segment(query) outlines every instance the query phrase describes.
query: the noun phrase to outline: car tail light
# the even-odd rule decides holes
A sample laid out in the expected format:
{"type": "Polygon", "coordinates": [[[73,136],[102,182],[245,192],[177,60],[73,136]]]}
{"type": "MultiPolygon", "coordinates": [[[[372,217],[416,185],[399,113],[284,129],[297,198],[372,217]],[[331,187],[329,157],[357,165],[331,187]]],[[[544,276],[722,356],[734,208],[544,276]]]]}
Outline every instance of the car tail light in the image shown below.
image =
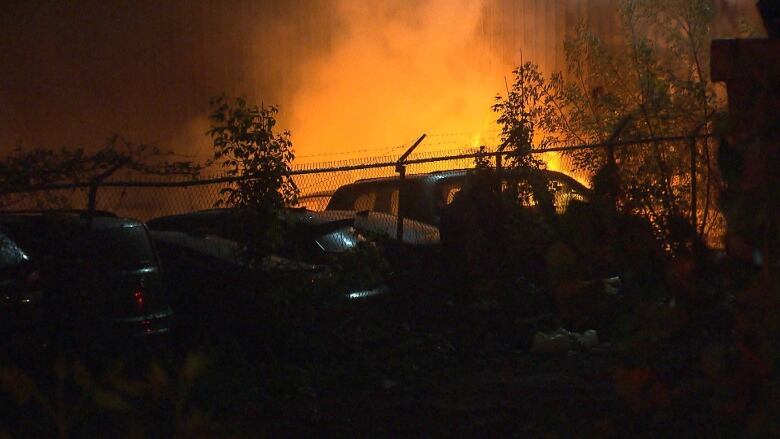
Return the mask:
{"type": "Polygon", "coordinates": [[[144,307],[144,294],[143,289],[140,287],[133,292],[133,298],[135,302],[136,307],[138,311],[142,311],[144,307]]]}

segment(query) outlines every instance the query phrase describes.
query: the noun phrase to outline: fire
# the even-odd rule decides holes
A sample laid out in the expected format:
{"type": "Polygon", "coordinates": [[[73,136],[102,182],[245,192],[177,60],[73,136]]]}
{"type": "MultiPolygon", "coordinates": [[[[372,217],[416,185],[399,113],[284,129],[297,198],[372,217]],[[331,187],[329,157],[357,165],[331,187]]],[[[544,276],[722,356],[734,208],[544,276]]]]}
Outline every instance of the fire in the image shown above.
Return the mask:
{"type": "MultiPolygon", "coordinates": [[[[291,58],[269,64],[269,52],[248,65],[258,64],[248,76],[257,75],[276,64],[294,64],[294,69],[286,70],[279,126],[292,132],[297,164],[377,156],[399,156],[407,145],[424,133],[429,134],[417,152],[474,149],[484,145],[493,150],[500,142],[496,115],[492,110],[496,94],[506,94],[512,70],[525,59],[537,62],[545,73],[563,69],[560,43],[566,26],[564,7],[551,7],[540,0],[523,0],[509,3],[496,0],[428,0],[421,2],[334,0],[327,14],[320,10],[312,13],[311,24],[324,32],[327,43],[311,53],[292,50],[299,38],[287,31],[278,34],[278,50],[291,58]]],[[[208,129],[208,119],[201,117],[191,121],[175,138],[205,154],[211,148],[204,134],[208,129]]],[[[557,155],[547,154],[550,169],[560,169],[562,165],[557,155]]],[[[417,167],[419,172],[438,169],[448,163],[417,167]]],[[[269,103],[264,94],[249,96],[253,101],[269,103]]],[[[258,47],[269,43],[265,40],[257,40],[258,47]]]]}
{"type": "MultiPolygon", "coordinates": [[[[492,150],[499,142],[496,115],[491,109],[497,94],[506,92],[506,83],[512,70],[520,61],[520,52],[507,57],[505,41],[496,42],[492,35],[496,5],[489,0],[434,0],[403,6],[392,0],[369,2],[358,0],[338,0],[335,14],[343,19],[344,29],[336,39],[330,52],[308,63],[302,76],[307,78],[292,99],[291,114],[283,123],[291,128],[298,163],[328,161],[337,152],[341,158],[402,154],[403,148],[424,132],[430,135],[417,151],[460,150],[485,146],[492,150]]],[[[549,70],[556,69],[554,49],[545,46],[525,52],[549,70]]],[[[565,170],[558,154],[545,154],[548,169],[565,170]]],[[[446,163],[415,166],[415,172],[426,172],[453,165],[446,163]]],[[[511,45],[533,49],[526,41],[513,41],[511,45]]]]}

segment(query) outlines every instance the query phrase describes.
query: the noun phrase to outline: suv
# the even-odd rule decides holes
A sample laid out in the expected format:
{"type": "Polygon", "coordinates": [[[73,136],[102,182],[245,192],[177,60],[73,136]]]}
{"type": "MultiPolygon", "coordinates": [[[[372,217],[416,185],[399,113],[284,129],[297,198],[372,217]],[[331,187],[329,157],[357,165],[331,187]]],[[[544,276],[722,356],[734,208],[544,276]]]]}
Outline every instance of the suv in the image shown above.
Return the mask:
{"type": "Polygon", "coordinates": [[[173,312],[169,305],[158,258],[145,225],[132,219],[119,218],[106,212],[96,212],[91,217],[80,211],[20,211],[16,212],[0,212],[0,306],[14,318],[4,320],[5,329],[13,334],[22,328],[34,326],[54,333],[91,338],[104,335],[143,336],[168,332],[171,328],[173,312]]]}
{"type": "MultiPolygon", "coordinates": [[[[468,170],[451,170],[406,176],[406,181],[409,197],[404,204],[404,217],[439,227],[443,209],[453,201],[456,195],[464,186],[472,172],[468,170]]],[[[396,177],[381,178],[360,180],[336,189],[325,210],[375,211],[398,216],[398,201],[401,181],[396,177]]],[[[548,181],[556,209],[560,212],[564,210],[571,199],[583,200],[588,197],[589,189],[571,177],[559,172],[548,170],[534,170],[548,181]]]]}

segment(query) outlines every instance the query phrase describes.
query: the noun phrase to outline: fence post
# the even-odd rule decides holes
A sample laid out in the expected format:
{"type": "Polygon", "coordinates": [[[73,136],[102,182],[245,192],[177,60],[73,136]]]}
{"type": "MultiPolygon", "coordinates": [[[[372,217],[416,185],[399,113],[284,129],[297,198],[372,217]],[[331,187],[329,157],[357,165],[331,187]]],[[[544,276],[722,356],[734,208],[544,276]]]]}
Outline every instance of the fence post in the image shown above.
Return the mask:
{"type": "Polygon", "coordinates": [[[403,165],[397,165],[396,171],[398,172],[399,176],[399,186],[398,205],[396,231],[396,237],[401,243],[403,242],[404,228],[404,217],[403,202],[404,198],[405,186],[406,167],[403,165]]]}
{"type": "Polygon", "coordinates": [[[92,229],[94,214],[95,216],[96,207],[97,193],[99,186],[99,181],[95,180],[90,182],[88,192],[87,215],[87,226],[88,230],[92,229]]]}
{"type": "Polygon", "coordinates": [[[130,158],[126,157],[121,159],[99,175],[93,178],[89,183],[87,223],[88,229],[91,231],[96,210],[97,196],[97,192],[100,185],[108,178],[124,166],[130,161],[130,158]]]}
{"type": "Polygon", "coordinates": [[[423,141],[427,134],[422,134],[413,145],[408,148],[401,156],[396,163],[396,171],[399,175],[399,183],[398,206],[396,230],[396,239],[401,243],[403,243],[404,229],[404,201],[406,189],[405,179],[406,175],[406,169],[405,162],[408,157],[419,144],[423,141]]]}

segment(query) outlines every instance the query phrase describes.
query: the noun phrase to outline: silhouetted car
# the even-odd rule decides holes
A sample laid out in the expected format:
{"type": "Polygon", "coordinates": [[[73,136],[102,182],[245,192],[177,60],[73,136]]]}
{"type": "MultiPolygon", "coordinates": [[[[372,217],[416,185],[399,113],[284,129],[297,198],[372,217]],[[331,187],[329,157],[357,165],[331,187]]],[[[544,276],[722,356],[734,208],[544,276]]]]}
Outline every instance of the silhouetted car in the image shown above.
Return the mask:
{"type": "MultiPolygon", "coordinates": [[[[246,213],[236,209],[212,209],[151,219],[147,222],[165,265],[177,285],[190,285],[196,275],[201,285],[209,283],[210,288],[229,289],[248,279],[258,279],[258,274],[284,275],[287,279],[315,283],[328,278],[338,260],[337,255],[356,248],[365,238],[353,227],[354,219],[313,212],[302,209],[286,209],[279,212],[281,244],[274,254],[262,258],[260,262],[248,260],[244,255],[242,242],[246,242],[246,213]]],[[[382,281],[369,284],[344,286],[344,294],[351,299],[369,297],[386,292],[387,288],[382,281]]]]}
{"type": "Polygon", "coordinates": [[[0,232],[0,312],[3,337],[7,338],[11,331],[25,332],[28,336],[30,331],[38,331],[40,324],[40,303],[43,296],[43,292],[40,272],[27,254],[8,236],[0,232]]]}
{"type": "MultiPolygon", "coordinates": [[[[410,219],[436,226],[440,225],[442,212],[445,207],[452,202],[455,196],[465,185],[471,171],[467,170],[454,170],[412,175],[406,177],[407,192],[408,196],[404,204],[404,217],[410,219]]],[[[400,180],[396,177],[359,180],[353,183],[339,187],[332,196],[327,206],[326,211],[366,211],[379,212],[391,215],[398,215],[398,201],[400,190],[400,180]]],[[[547,170],[534,170],[538,174],[549,182],[549,186],[556,209],[562,211],[571,199],[584,199],[588,198],[589,189],[571,177],[559,172],[547,170]]]]}
{"type": "Polygon", "coordinates": [[[140,222],[99,212],[90,219],[85,213],[74,211],[0,212],[0,296],[0,305],[6,312],[3,323],[5,330],[13,332],[36,327],[62,337],[85,338],[119,336],[145,336],[167,332],[171,329],[173,314],[164,285],[158,258],[145,226],[140,222]]]}

